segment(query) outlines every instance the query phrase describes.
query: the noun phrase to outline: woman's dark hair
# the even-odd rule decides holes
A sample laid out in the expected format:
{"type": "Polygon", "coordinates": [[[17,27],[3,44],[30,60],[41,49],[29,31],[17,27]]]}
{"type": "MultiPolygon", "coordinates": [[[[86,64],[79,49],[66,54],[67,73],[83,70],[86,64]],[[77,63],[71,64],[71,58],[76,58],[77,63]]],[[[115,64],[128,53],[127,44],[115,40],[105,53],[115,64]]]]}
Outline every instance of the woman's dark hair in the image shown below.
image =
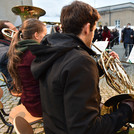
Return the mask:
{"type": "Polygon", "coordinates": [[[104,26],[104,31],[106,32],[110,31],[109,30],[107,26],[104,26]]]}
{"type": "Polygon", "coordinates": [[[22,89],[21,84],[18,73],[17,69],[18,65],[21,60],[20,55],[17,54],[22,52],[19,52],[16,48],[16,46],[20,40],[34,39],[33,38],[35,32],[39,33],[43,32],[44,29],[43,28],[45,25],[40,21],[36,19],[31,18],[26,20],[25,20],[22,25],[20,29],[14,36],[11,42],[8,53],[9,60],[8,65],[8,70],[12,78],[14,83],[13,84],[15,88],[19,91],[22,89]]]}
{"type": "Polygon", "coordinates": [[[79,35],[81,32],[83,27],[86,23],[90,23],[90,28],[92,32],[93,28],[94,24],[95,26],[95,22],[99,20],[100,16],[96,9],[89,5],[83,2],[79,1],[74,1],[72,4],[65,6],[62,8],[60,19],[62,27],[63,32],[66,33],[72,33],[76,35],[79,35]]]}
{"type": "Polygon", "coordinates": [[[4,37],[2,31],[3,28],[10,28],[4,23],[10,22],[7,20],[0,20],[0,39],[4,39],[4,37]]]}

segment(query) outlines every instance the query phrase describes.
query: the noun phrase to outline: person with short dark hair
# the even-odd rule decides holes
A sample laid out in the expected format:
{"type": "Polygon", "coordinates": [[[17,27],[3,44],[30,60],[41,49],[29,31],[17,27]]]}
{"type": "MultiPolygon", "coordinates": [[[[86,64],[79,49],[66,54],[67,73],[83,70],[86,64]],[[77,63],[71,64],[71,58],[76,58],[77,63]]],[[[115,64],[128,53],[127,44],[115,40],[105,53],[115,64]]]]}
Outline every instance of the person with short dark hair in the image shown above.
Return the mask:
{"type": "Polygon", "coordinates": [[[62,29],[63,33],[55,33],[47,36],[42,40],[42,45],[29,47],[32,53],[36,55],[35,59],[32,63],[31,68],[33,75],[36,79],[39,79],[40,84],[41,100],[43,113],[44,125],[45,134],[113,134],[129,121],[130,121],[134,108],[134,104],[131,100],[127,105],[125,102],[120,104],[118,109],[110,114],[100,115],[100,105],[101,99],[99,85],[99,78],[103,73],[103,71],[93,58],[96,54],[91,48],[92,40],[94,36],[94,32],[96,28],[96,24],[100,17],[98,11],[90,5],[80,1],[75,1],[70,4],[62,8],[60,19],[62,25],[62,29]]]}

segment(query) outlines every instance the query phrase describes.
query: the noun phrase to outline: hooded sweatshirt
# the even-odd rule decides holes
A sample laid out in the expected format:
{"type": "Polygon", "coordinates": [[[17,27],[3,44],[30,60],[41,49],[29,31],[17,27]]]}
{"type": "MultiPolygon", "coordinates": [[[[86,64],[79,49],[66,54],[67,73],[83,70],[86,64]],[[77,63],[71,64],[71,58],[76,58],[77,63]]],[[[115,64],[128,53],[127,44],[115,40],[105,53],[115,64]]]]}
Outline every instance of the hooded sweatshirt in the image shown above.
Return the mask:
{"type": "Polygon", "coordinates": [[[44,125],[45,133],[48,134],[112,134],[124,125],[129,119],[132,113],[132,112],[129,106],[125,104],[121,105],[118,110],[111,114],[107,114],[103,116],[100,115],[100,102],[101,100],[99,86],[99,71],[102,72],[92,57],[96,54],[89,48],[76,36],[72,34],[64,34],[54,33],[56,34],[49,35],[44,38],[41,45],[31,46],[29,48],[36,57],[32,63],[31,68],[34,77],[39,80],[42,107],[43,113],[44,125]]]}

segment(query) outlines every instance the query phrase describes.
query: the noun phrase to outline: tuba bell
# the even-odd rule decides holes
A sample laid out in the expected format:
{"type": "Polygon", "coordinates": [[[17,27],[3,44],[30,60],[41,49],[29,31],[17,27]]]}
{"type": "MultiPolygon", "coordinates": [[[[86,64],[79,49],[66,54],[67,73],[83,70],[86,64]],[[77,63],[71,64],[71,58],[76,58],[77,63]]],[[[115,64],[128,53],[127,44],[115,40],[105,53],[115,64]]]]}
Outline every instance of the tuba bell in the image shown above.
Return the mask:
{"type": "Polygon", "coordinates": [[[16,15],[19,15],[21,18],[22,22],[27,19],[29,18],[33,18],[40,19],[38,18],[46,14],[46,11],[38,7],[32,6],[22,5],[24,6],[16,6],[12,8],[12,12],[16,15]]]}

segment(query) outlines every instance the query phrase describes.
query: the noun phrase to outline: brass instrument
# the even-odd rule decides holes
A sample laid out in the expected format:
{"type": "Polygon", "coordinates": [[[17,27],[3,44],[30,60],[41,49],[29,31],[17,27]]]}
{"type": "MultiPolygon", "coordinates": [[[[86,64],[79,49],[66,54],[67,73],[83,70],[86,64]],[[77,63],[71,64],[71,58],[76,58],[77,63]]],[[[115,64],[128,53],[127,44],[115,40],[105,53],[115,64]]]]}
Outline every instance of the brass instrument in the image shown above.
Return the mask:
{"type": "Polygon", "coordinates": [[[109,86],[113,88],[114,90],[120,94],[125,93],[123,94],[128,94],[132,93],[133,90],[134,92],[134,88],[132,83],[129,77],[124,69],[124,68],[119,60],[120,59],[115,58],[112,56],[106,51],[103,52],[93,44],[92,44],[95,48],[101,52],[100,58],[98,64],[99,62],[100,67],[104,70],[104,74],[107,82],[109,86]]]}
{"type": "Polygon", "coordinates": [[[102,52],[99,62],[99,65],[104,69],[106,80],[109,86],[110,86],[116,91],[120,94],[125,93],[132,93],[132,92],[134,89],[134,88],[131,81],[130,80],[130,79],[123,67],[121,63],[117,58],[115,59],[111,56],[110,56],[108,52],[104,51],[106,52],[102,52]]]}
{"type": "MultiPolygon", "coordinates": [[[[114,59],[109,53],[105,51],[103,52],[93,44],[92,44],[95,48],[101,52],[100,58],[98,64],[99,62],[100,67],[104,70],[104,74],[107,82],[109,86],[113,88],[115,91],[119,93],[119,95],[114,96],[107,100],[104,104],[101,109],[101,115],[108,114],[109,114],[115,110],[116,109],[118,109],[118,106],[122,100],[129,99],[133,99],[134,101],[134,92],[133,94],[134,89],[133,85],[129,77],[123,67],[120,61],[116,58],[114,59]]],[[[132,119],[133,124],[134,123],[134,119],[132,119]]]]}
{"type": "MultiPolygon", "coordinates": [[[[30,18],[40,19],[39,18],[39,17],[45,15],[46,13],[46,11],[40,8],[33,6],[29,6],[23,5],[25,6],[16,6],[12,8],[12,12],[16,15],[19,15],[21,18],[22,22],[27,19],[30,18]]],[[[3,28],[2,31],[2,33],[6,36],[10,38],[12,38],[15,33],[16,32],[8,28],[3,28]]]]}
{"type": "Polygon", "coordinates": [[[12,39],[14,34],[15,34],[15,31],[8,28],[3,28],[2,31],[3,34],[11,39],[12,39]]]}
{"type": "Polygon", "coordinates": [[[28,6],[24,5],[22,6],[16,6],[12,8],[12,12],[16,15],[19,15],[21,18],[22,22],[27,19],[30,18],[34,18],[39,19],[39,17],[45,15],[46,13],[46,11],[38,7],[32,6],[28,6]]]}

